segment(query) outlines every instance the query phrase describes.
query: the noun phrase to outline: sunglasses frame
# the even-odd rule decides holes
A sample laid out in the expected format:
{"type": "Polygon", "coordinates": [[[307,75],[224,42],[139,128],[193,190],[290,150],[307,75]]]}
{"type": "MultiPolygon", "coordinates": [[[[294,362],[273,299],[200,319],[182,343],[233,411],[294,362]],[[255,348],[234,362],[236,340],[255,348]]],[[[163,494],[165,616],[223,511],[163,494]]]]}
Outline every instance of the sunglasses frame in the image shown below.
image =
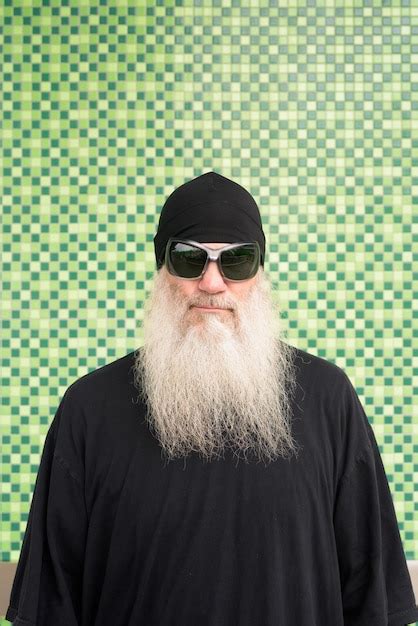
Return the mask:
{"type": "Polygon", "coordinates": [[[260,248],[257,241],[241,242],[230,244],[215,250],[204,245],[204,244],[191,240],[181,239],[172,237],[167,242],[165,254],[165,264],[168,272],[172,275],[182,280],[198,280],[202,278],[207,268],[209,261],[216,261],[219,271],[224,279],[231,282],[243,282],[255,276],[260,266],[261,256],[260,248]],[[207,253],[207,257],[201,273],[199,276],[192,278],[183,277],[173,273],[171,270],[171,266],[169,258],[169,253],[170,247],[173,242],[187,244],[203,250],[207,253]],[[231,279],[226,277],[222,269],[220,256],[222,252],[228,250],[243,246],[244,245],[254,245],[257,253],[257,264],[255,272],[250,277],[242,279],[231,279]]]}

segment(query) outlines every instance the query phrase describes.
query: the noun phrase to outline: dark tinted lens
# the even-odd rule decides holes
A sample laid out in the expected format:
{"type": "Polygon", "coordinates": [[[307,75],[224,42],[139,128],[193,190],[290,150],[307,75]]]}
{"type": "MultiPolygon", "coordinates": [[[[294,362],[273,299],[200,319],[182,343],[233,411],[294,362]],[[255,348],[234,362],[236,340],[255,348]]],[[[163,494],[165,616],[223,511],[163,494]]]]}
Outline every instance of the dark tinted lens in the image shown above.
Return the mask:
{"type": "Polygon", "coordinates": [[[207,256],[205,251],[188,244],[177,242],[173,242],[170,246],[168,259],[169,265],[169,269],[173,270],[176,275],[185,278],[197,278],[202,272],[207,256]]]}
{"type": "Polygon", "coordinates": [[[223,272],[226,278],[233,280],[244,280],[252,277],[256,274],[259,264],[259,255],[257,246],[254,244],[245,244],[238,247],[225,251],[221,253],[221,263],[223,272]]]}

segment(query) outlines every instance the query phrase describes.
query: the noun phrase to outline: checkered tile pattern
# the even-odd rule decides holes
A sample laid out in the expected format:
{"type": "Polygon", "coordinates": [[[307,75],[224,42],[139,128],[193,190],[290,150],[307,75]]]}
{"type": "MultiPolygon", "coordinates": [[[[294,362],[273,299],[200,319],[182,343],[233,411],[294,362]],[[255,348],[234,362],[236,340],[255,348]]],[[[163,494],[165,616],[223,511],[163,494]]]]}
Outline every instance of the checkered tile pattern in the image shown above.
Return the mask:
{"type": "Polygon", "coordinates": [[[141,342],[142,307],[154,270],[153,238],[160,208],[173,188],[205,171],[216,170],[248,188],[259,203],[268,244],[266,268],[277,290],[290,343],[335,362],[346,370],[357,389],[378,440],[392,492],[407,559],[418,558],[418,484],[417,356],[418,130],[418,2],[402,0],[223,1],[45,0],[3,0],[0,7],[1,125],[1,318],[2,322],[1,363],[2,495],[1,560],[18,559],[45,435],[63,392],[76,378],[135,349],[141,342]]]}

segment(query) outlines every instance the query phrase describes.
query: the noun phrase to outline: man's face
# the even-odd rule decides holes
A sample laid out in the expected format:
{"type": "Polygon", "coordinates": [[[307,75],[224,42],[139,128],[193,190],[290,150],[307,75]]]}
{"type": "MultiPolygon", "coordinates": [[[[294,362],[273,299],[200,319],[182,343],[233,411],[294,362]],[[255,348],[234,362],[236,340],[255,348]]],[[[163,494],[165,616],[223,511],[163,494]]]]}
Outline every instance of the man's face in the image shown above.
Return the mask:
{"type": "MultiPolygon", "coordinates": [[[[245,300],[248,296],[256,281],[256,276],[247,280],[236,282],[226,279],[221,275],[216,261],[209,261],[207,268],[202,277],[196,280],[185,280],[172,275],[167,272],[167,281],[177,293],[182,295],[191,302],[189,313],[196,318],[196,316],[202,316],[215,315],[222,319],[230,318],[234,313],[234,307],[232,302],[245,300]]],[[[208,243],[207,246],[213,249],[218,249],[224,247],[227,243],[208,243]]]]}

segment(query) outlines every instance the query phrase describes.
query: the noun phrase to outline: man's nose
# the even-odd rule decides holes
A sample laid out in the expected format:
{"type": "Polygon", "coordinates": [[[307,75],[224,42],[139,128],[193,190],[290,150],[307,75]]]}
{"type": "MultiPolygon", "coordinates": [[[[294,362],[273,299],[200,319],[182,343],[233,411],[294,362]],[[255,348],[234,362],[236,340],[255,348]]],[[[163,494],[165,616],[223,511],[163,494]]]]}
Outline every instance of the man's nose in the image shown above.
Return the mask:
{"type": "Polygon", "coordinates": [[[220,272],[216,261],[209,261],[206,270],[203,275],[199,282],[199,289],[208,293],[213,293],[222,292],[226,290],[227,286],[220,272]]]}

